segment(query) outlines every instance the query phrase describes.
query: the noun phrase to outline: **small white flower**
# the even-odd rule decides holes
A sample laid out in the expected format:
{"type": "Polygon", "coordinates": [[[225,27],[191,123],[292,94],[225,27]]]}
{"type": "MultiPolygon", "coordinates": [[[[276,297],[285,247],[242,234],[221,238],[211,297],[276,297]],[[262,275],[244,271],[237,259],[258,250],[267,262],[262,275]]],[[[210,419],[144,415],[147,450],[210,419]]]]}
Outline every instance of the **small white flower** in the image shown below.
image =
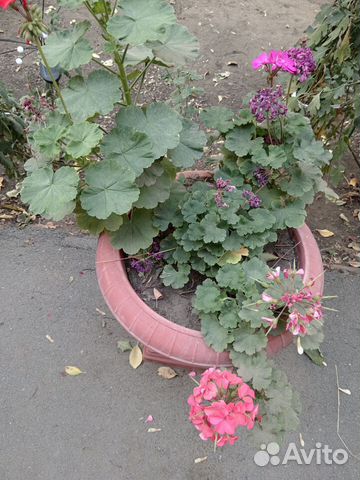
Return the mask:
{"type": "Polygon", "coordinates": [[[101,62],[104,66],[109,67],[113,66],[113,60],[111,59],[109,59],[101,62]]]}
{"type": "Polygon", "coordinates": [[[24,52],[24,48],[22,46],[18,46],[17,48],[17,52],[21,54],[22,53],[24,52]]]}
{"type": "Polygon", "coordinates": [[[21,65],[23,62],[23,60],[22,59],[18,57],[15,61],[17,65],[21,65]]]}
{"type": "Polygon", "coordinates": [[[295,90],[291,95],[291,97],[296,97],[297,95],[295,90]]]}

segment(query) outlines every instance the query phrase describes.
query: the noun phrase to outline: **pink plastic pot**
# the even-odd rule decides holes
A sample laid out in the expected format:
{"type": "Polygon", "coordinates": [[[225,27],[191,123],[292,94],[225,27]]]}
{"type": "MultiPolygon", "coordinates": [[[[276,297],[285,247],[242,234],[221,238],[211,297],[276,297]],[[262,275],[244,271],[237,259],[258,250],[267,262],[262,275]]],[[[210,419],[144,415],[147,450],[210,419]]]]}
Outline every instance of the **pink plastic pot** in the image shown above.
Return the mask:
{"type": "MultiPolygon", "coordinates": [[[[143,345],[144,358],[162,363],[192,368],[225,367],[233,366],[227,352],[218,353],[206,345],[201,332],[178,325],[166,319],[150,308],[136,293],[129,281],[125,266],[125,255],[112,247],[108,234],[102,234],[99,239],[96,260],[96,269],[99,286],[105,300],[113,315],[125,329],[143,345]]],[[[305,271],[304,278],[305,282],[314,279],[312,291],[317,294],[323,294],[324,279],[322,259],[317,243],[308,226],[304,224],[301,228],[292,230],[299,264],[305,271]]],[[[287,331],[279,336],[270,336],[267,349],[268,355],[272,356],[291,343],[294,336],[287,331]]],[[[182,172],[188,178],[211,178],[210,172],[189,172],[182,172]]]]}

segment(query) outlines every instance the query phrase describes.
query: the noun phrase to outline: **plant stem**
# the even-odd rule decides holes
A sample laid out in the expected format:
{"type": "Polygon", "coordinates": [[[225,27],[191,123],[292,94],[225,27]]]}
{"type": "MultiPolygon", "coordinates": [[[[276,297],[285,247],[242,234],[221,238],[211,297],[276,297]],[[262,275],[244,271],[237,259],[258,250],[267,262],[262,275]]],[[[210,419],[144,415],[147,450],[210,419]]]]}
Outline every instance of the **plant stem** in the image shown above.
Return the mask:
{"type": "Polygon", "coordinates": [[[114,55],[115,61],[118,67],[119,72],[119,76],[122,86],[123,93],[126,101],[126,103],[128,106],[132,104],[132,99],[126,71],[121,58],[118,52],[116,51],[115,50],[114,55]]]}
{"type": "Polygon", "coordinates": [[[143,82],[143,78],[145,77],[146,72],[153,62],[155,58],[155,57],[146,63],[146,65],[143,70],[135,79],[132,83],[130,87],[130,90],[132,90],[138,81],[141,79],[141,82],[143,82]]]}
{"type": "Polygon", "coordinates": [[[35,37],[35,42],[37,46],[40,56],[47,70],[52,81],[52,83],[63,106],[65,112],[71,121],[72,120],[71,116],[68,110],[60,89],[58,84],[54,77],[45,55],[43,51],[42,46],[38,37],[35,37]]]}
{"type": "Polygon", "coordinates": [[[286,98],[286,105],[288,105],[290,96],[291,89],[293,78],[293,76],[291,76],[289,81],[288,86],[286,98]]]}
{"type": "Polygon", "coordinates": [[[268,115],[266,120],[268,132],[271,145],[273,145],[273,142],[271,134],[270,123],[268,115]]]}
{"type": "Polygon", "coordinates": [[[93,57],[92,56],[92,61],[93,61],[111,73],[117,76],[118,76],[117,72],[108,67],[101,62],[99,61],[93,57]]]}

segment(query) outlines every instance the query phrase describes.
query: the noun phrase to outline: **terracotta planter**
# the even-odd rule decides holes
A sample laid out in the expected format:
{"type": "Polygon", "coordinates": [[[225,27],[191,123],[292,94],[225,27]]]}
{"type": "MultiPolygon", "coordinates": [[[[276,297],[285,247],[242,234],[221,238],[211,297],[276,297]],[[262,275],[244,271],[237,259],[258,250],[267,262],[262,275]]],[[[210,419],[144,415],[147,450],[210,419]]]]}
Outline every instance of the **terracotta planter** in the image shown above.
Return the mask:
{"type": "MultiPolygon", "coordinates": [[[[125,329],[143,345],[144,358],[162,363],[192,368],[206,368],[214,366],[227,367],[232,366],[228,352],[218,353],[206,345],[201,332],[178,325],[166,319],[150,308],[137,294],[128,280],[124,259],[125,255],[112,247],[108,234],[102,234],[99,239],[96,260],[96,269],[99,286],[106,302],[113,315],[125,329]]],[[[292,230],[299,264],[305,271],[304,280],[314,279],[313,292],[317,294],[323,294],[324,279],[321,255],[315,239],[308,226],[304,224],[301,228],[292,230]]],[[[274,355],[292,342],[293,336],[287,332],[277,336],[270,336],[267,351],[269,356],[274,355]]],[[[186,178],[211,178],[211,172],[189,172],[184,172],[186,178]]]]}

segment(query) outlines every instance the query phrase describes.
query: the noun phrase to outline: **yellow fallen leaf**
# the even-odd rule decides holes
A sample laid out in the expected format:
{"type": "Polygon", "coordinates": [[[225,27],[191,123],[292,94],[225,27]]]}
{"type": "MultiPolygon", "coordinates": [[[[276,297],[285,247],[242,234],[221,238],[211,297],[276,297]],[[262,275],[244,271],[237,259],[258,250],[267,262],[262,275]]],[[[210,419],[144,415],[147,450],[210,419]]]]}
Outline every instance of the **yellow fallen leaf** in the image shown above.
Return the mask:
{"type": "Polygon", "coordinates": [[[77,376],[83,373],[85,373],[78,368],[79,367],[73,366],[66,366],[64,370],[67,375],[72,376],[77,376]]]}
{"type": "Polygon", "coordinates": [[[194,463],[197,464],[201,463],[207,460],[208,457],[206,456],[204,457],[199,457],[194,460],[194,463]]]}
{"type": "Polygon", "coordinates": [[[172,368],[168,367],[159,367],[158,370],[158,375],[166,379],[171,379],[177,376],[177,374],[172,368]]]}
{"type": "Polygon", "coordinates": [[[154,428],[152,427],[148,429],[147,432],[150,433],[160,432],[161,430],[161,428],[154,428]]]}
{"type": "Polygon", "coordinates": [[[331,231],[326,229],[316,229],[316,230],[322,237],[326,238],[331,237],[335,235],[334,232],[331,231]]]}
{"type": "Polygon", "coordinates": [[[243,257],[247,257],[249,254],[249,249],[245,247],[241,247],[239,250],[226,252],[226,253],[221,256],[218,261],[219,266],[223,266],[226,264],[235,264],[239,263],[242,259],[243,257]]]}
{"type": "Polygon", "coordinates": [[[354,188],[358,186],[359,186],[359,179],[358,179],[354,177],[355,178],[350,179],[350,182],[349,180],[348,185],[354,187],[354,188]]]}
{"type": "Polygon", "coordinates": [[[131,368],[137,369],[141,364],[143,359],[143,355],[141,350],[139,346],[137,345],[135,345],[132,349],[129,355],[129,364],[133,367],[131,368]]]}
{"type": "Polygon", "coordinates": [[[158,290],[155,288],[153,288],[153,294],[156,301],[161,298],[163,297],[162,293],[158,290]]]}

